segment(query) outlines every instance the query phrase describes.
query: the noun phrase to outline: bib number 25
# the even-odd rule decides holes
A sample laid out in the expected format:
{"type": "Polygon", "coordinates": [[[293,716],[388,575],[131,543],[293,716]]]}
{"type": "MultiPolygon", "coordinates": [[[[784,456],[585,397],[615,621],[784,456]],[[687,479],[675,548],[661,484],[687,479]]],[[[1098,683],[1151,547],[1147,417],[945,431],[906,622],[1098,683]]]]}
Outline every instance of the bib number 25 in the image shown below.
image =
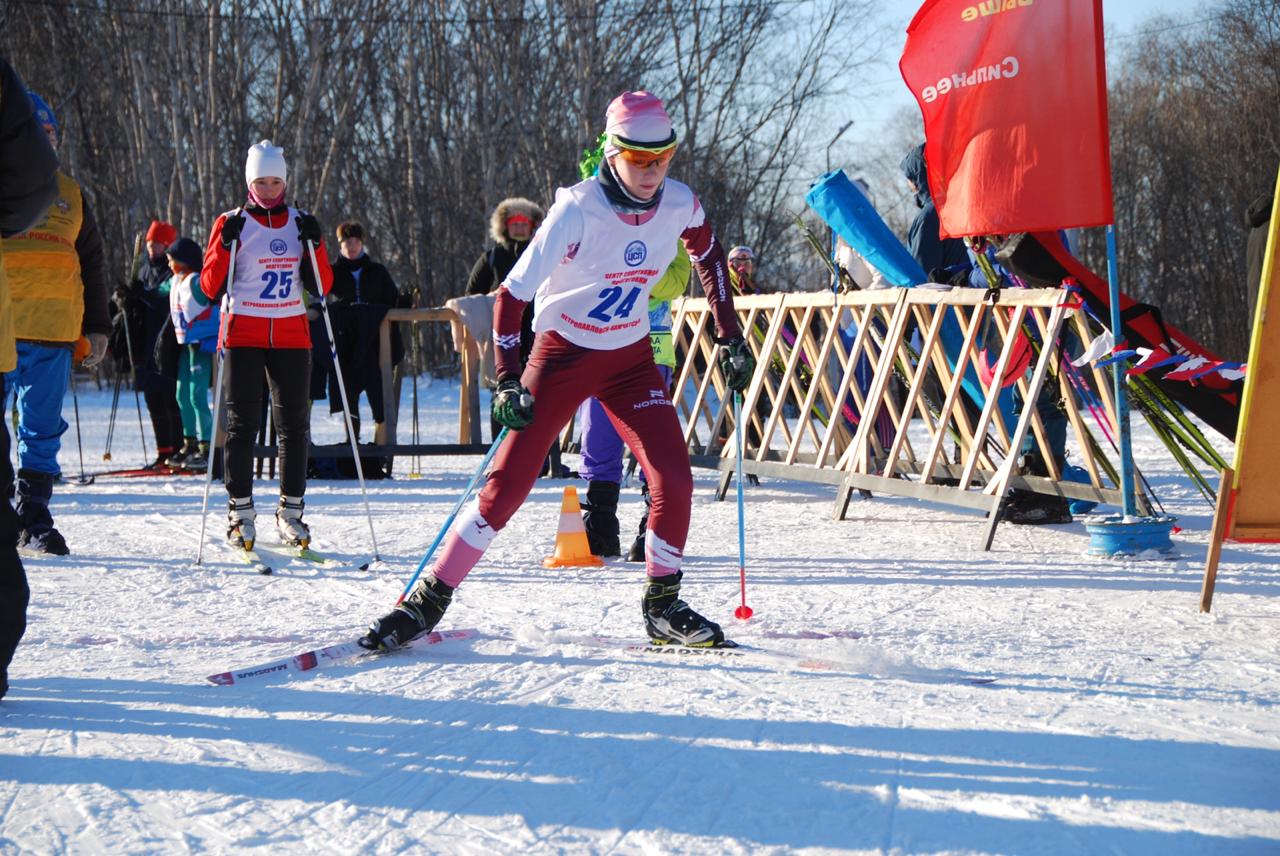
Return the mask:
{"type": "Polygon", "coordinates": [[[261,278],[265,285],[260,295],[260,299],[273,300],[282,300],[288,298],[293,284],[294,271],[265,271],[261,278]]]}
{"type": "Polygon", "coordinates": [[[589,312],[588,316],[602,322],[607,323],[615,319],[628,317],[634,309],[637,300],[641,293],[641,287],[633,287],[623,298],[623,289],[618,286],[610,286],[599,293],[600,302],[589,312]]]}

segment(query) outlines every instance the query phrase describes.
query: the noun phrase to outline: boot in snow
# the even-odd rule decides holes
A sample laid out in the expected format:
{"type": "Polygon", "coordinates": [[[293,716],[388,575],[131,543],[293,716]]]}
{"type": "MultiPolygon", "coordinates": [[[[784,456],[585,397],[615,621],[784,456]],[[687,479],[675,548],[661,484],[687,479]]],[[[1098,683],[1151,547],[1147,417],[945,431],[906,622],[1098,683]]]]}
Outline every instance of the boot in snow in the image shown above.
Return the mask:
{"type": "Polygon", "coordinates": [[[604,557],[615,557],[621,555],[619,535],[619,522],[616,516],[620,485],[616,482],[592,481],[589,485],[585,501],[582,505],[584,510],[583,521],[592,555],[604,557]]]}
{"type": "Polygon", "coordinates": [[[234,498],[229,499],[227,541],[233,546],[247,550],[252,550],[256,537],[255,521],[256,513],[252,497],[238,499],[234,498]]]}
{"type": "Polygon", "coordinates": [[[675,644],[693,647],[715,647],[724,643],[724,635],[720,627],[694,611],[678,597],[682,572],[678,571],[674,574],[648,578],[642,603],[647,633],[655,645],[675,644]]]}
{"type": "Polygon", "coordinates": [[[647,483],[643,483],[642,488],[642,495],[645,506],[644,511],[639,523],[637,534],[625,559],[630,562],[646,562],[645,548],[646,542],[646,534],[648,525],[651,502],[647,483]]]}
{"type": "Polygon", "coordinates": [[[276,525],[282,543],[305,548],[309,545],[310,536],[309,528],[302,520],[304,504],[302,497],[281,496],[279,506],[276,511],[276,525]]]}
{"type": "Polygon", "coordinates": [[[63,537],[54,526],[54,522],[49,510],[54,478],[53,474],[27,469],[19,469],[15,489],[15,503],[18,520],[19,533],[18,546],[32,551],[61,556],[68,555],[70,551],[63,537]]]}
{"type": "Polygon", "coordinates": [[[183,445],[176,451],[167,458],[164,462],[166,466],[174,468],[179,468],[184,466],[190,457],[196,450],[196,437],[184,437],[183,445]]]}
{"type": "Polygon", "coordinates": [[[1065,497],[1041,495],[1028,491],[1015,490],[1005,504],[1001,512],[1001,519],[1016,525],[1042,525],[1065,524],[1073,522],[1069,502],[1065,497]]]}
{"type": "Polygon", "coordinates": [[[209,441],[199,441],[196,447],[183,461],[181,467],[186,470],[194,472],[205,472],[208,467],[208,460],[210,445],[209,441]]]}
{"type": "Polygon", "coordinates": [[[405,599],[389,613],[374,622],[365,636],[357,641],[360,646],[370,650],[393,650],[417,637],[434,629],[448,607],[454,589],[430,575],[420,579],[405,599]]]}

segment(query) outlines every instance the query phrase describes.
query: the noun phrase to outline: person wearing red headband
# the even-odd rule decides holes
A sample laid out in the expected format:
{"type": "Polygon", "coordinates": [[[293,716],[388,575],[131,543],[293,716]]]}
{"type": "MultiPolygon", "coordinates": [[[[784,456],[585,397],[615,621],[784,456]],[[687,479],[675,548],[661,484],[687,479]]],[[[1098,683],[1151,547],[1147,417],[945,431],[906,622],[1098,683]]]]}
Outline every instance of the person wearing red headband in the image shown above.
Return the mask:
{"type": "Polygon", "coordinates": [[[708,299],[721,348],[720,365],[730,392],[747,388],[755,363],[743,340],[734,309],[724,253],[694,192],[666,175],[676,148],[676,136],[660,98],[644,91],[623,93],[610,104],[606,116],[604,159],[597,175],[560,190],[543,226],[497,293],[494,324],[499,384],[492,406],[494,418],[512,431],[501,444],[479,498],[459,515],[434,565],[394,610],[373,623],[361,646],[390,650],[435,627],[458,586],[529,494],[548,445],[587,397],[597,398],[650,479],[651,511],[645,544],[647,577],[641,604],[647,634],[655,643],[710,647],[724,643],[723,630],[680,599],[683,551],[688,531],[693,481],[677,414],[655,362],[649,338],[648,300],[652,289],[674,258],[678,241],[685,245],[708,299]],[[520,317],[535,297],[534,345],[522,373],[520,362],[520,317]]]}
{"type": "MultiPolygon", "coordinates": [[[[479,256],[472,267],[465,292],[466,295],[489,294],[498,288],[517,262],[545,217],[545,211],[537,203],[522,197],[509,197],[499,202],[490,216],[489,233],[494,245],[479,256]]],[[[533,343],[533,307],[531,303],[526,309],[521,328],[521,361],[526,360],[533,343]]],[[[496,437],[502,426],[491,420],[492,437],[496,437]]]]}

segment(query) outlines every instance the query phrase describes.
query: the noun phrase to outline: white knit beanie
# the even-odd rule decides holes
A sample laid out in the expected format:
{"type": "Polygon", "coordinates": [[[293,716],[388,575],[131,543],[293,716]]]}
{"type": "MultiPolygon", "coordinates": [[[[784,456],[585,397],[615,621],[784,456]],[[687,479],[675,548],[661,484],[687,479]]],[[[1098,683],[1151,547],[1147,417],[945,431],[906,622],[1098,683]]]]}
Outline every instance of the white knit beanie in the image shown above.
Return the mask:
{"type": "Polygon", "coordinates": [[[263,140],[249,148],[245,168],[246,185],[251,185],[255,179],[267,177],[276,177],[287,183],[287,166],[282,148],[274,145],[268,140],[263,140]]]}

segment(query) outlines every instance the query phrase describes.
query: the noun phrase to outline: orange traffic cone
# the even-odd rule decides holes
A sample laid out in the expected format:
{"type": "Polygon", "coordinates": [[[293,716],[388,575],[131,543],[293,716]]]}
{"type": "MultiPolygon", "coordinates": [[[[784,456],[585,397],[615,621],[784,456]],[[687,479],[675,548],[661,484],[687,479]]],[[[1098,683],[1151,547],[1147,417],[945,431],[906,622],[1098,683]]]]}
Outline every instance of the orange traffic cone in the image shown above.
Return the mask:
{"type": "Polygon", "coordinates": [[[581,513],[581,509],[576,487],[568,486],[564,490],[559,526],[556,538],[554,556],[544,559],[543,564],[547,568],[568,567],[595,567],[604,565],[603,560],[591,553],[581,513]]]}

